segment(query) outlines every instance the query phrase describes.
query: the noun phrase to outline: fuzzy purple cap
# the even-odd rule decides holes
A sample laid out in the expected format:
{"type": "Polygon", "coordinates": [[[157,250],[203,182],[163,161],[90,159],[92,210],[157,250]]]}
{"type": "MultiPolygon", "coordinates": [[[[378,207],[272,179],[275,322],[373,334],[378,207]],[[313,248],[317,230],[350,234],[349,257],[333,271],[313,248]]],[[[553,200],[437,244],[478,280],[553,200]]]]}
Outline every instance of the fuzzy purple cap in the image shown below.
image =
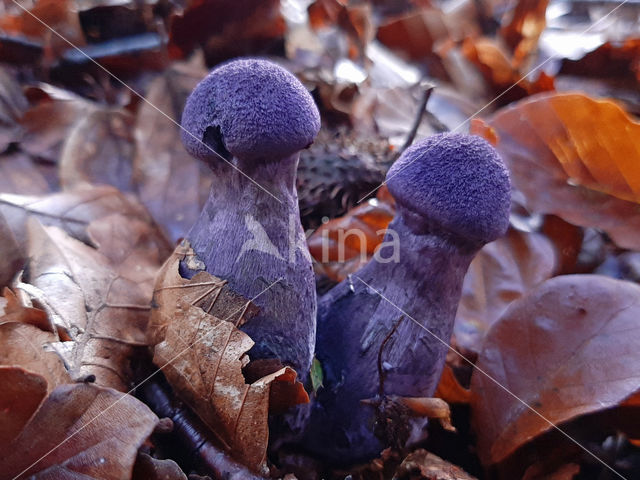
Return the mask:
{"type": "Polygon", "coordinates": [[[467,242],[478,244],[488,243],[503,235],[508,229],[511,185],[507,168],[494,148],[482,138],[469,135],[445,133],[432,136],[408,148],[389,170],[386,182],[390,191],[400,206],[425,218],[431,229],[440,229],[467,242]]]}
{"type": "Polygon", "coordinates": [[[182,127],[192,135],[182,131],[182,140],[189,154],[206,161],[218,158],[202,142],[225,156],[225,150],[243,160],[276,159],[287,157],[308,146],[312,143],[320,128],[320,118],[318,110],[310,94],[295,76],[276,64],[260,59],[238,59],[217,67],[198,84],[187,100],[182,119],[182,127]]]}

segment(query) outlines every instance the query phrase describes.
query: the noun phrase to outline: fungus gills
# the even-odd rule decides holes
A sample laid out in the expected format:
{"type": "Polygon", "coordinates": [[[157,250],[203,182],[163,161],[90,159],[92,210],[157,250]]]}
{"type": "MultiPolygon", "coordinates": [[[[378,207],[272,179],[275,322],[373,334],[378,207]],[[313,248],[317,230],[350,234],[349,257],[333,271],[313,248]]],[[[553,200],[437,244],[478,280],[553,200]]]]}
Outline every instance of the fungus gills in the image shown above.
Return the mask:
{"type": "MultiPolygon", "coordinates": [[[[263,60],[245,59],[230,62],[213,70],[196,88],[188,98],[182,118],[184,145],[190,154],[208,163],[216,175],[209,197],[198,220],[187,237],[206,271],[227,281],[233,290],[254,301],[262,312],[241,328],[256,342],[249,354],[251,359],[275,357],[294,368],[303,379],[310,367],[315,341],[316,302],[312,265],[300,220],[295,182],[299,151],[312,143],[320,127],[319,113],[309,93],[294,76],[279,66],[263,60]]],[[[183,261],[180,273],[190,278],[197,269],[193,262],[183,261]]]]}
{"type": "MultiPolygon", "coordinates": [[[[387,184],[397,203],[397,213],[389,228],[397,233],[399,248],[398,263],[372,260],[355,274],[332,289],[318,301],[318,333],[316,353],[324,369],[324,384],[311,411],[303,441],[309,450],[338,465],[369,460],[390,444],[404,444],[409,435],[406,418],[361,400],[392,396],[427,397],[434,395],[448,348],[409,318],[413,318],[444,342],[449,343],[464,275],[472,258],[482,246],[504,234],[507,228],[510,202],[510,183],[507,170],[493,148],[479,137],[454,134],[435,135],[409,148],[387,173],[387,184]],[[378,370],[380,364],[383,374],[381,379],[378,370]]],[[[392,258],[392,237],[388,232],[378,258],[392,258]]]]}

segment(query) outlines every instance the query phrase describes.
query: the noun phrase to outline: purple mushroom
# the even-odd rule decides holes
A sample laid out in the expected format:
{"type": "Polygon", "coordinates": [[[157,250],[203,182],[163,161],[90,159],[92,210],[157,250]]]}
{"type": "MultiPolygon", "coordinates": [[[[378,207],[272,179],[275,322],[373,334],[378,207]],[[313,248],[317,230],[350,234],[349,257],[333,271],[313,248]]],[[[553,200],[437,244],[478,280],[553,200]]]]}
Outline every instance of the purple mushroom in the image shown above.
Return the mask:
{"type": "Polygon", "coordinates": [[[377,256],[355,274],[332,289],[318,301],[318,334],[316,354],[324,369],[325,381],[311,410],[303,442],[309,450],[333,463],[344,464],[368,460],[390,444],[404,444],[409,435],[409,425],[401,412],[362,400],[394,396],[427,397],[433,394],[443,368],[447,347],[414,322],[411,317],[445,342],[449,341],[460,296],[463,277],[473,257],[483,245],[503,235],[507,229],[510,203],[510,182],[507,170],[495,150],[480,137],[455,134],[439,134],[408,148],[388,172],[387,185],[397,203],[397,211],[377,256]]]}
{"type": "Polygon", "coordinates": [[[229,62],[215,69],[197,86],[188,99],[182,116],[182,141],[190,154],[208,163],[216,176],[210,195],[197,222],[186,236],[202,264],[184,261],[180,273],[190,278],[199,268],[228,281],[233,290],[254,301],[262,312],[241,328],[256,342],[250,353],[251,359],[275,357],[295,369],[304,378],[312,361],[315,338],[316,302],[312,265],[300,219],[295,182],[299,151],[312,143],[320,127],[319,113],[309,93],[294,76],[278,65],[259,59],[242,59],[229,62]]]}

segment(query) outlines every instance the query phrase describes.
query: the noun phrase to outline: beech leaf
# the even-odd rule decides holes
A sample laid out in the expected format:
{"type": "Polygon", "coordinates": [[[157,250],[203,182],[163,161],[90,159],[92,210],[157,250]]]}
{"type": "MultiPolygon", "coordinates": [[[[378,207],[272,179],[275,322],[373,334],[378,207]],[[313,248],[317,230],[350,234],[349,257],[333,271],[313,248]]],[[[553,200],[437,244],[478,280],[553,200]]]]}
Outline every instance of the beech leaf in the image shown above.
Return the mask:
{"type": "Polygon", "coordinates": [[[70,237],[56,227],[43,227],[33,219],[29,223],[29,254],[30,258],[28,282],[45,294],[44,305],[54,322],[68,334],[72,341],[55,345],[66,360],[74,377],[79,378],[88,374],[96,375],[96,383],[124,391],[128,390],[131,376],[129,360],[137,347],[146,346],[146,333],[154,276],[160,263],[159,251],[153,227],[139,220],[127,218],[117,213],[91,223],[87,231],[97,248],[93,248],[70,237]]]}
{"type": "MultiPolygon", "coordinates": [[[[624,248],[640,249],[640,143],[640,125],[615,103],[607,100],[595,100],[582,94],[539,94],[500,110],[486,121],[500,138],[497,148],[510,170],[514,186],[524,194],[527,208],[539,213],[552,213],[575,225],[599,228],[607,232],[618,245],[624,248]]],[[[476,126],[478,134],[490,135],[490,130],[476,126]]]]}
{"type": "Polygon", "coordinates": [[[520,232],[512,229],[505,236],[484,246],[471,263],[463,281],[462,296],[458,307],[454,329],[457,345],[477,353],[482,347],[484,336],[494,322],[498,320],[510,304],[536,286],[553,275],[556,265],[556,254],[552,243],[541,234],[520,232]]]}
{"type": "Polygon", "coordinates": [[[110,389],[87,384],[60,385],[50,394],[16,437],[11,441],[0,445],[3,454],[0,460],[0,470],[5,478],[20,478],[74,480],[81,478],[85,479],[118,480],[130,478],[138,449],[156,426],[158,419],[148,407],[134,397],[110,389]]]}
{"type": "Polygon", "coordinates": [[[42,376],[47,383],[49,391],[61,384],[70,383],[71,379],[60,358],[50,348],[46,350],[47,346],[59,339],[52,333],[43,331],[31,325],[14,322],[0,324],[0,365],[19,366],[35,374],[42,376]]]}
{"type": "Polygon", "coordinates": [[[513,304],[488,333],[471,381],[473,419],[478,437],[478,453],[484,465],[492,465],[504,460],[521,446],[552,428],[548,423],[479,371],[486,372],[554,424],[561,424],[581,415],[598,412],[618,405],[638,391],[640,383],[640,326],[637,320],[640,314],[640,285],[596,275],[566,275],[548,280],[513,304]]]}
{"type": "Polygon", "coordinates": [[[14,440],[34,413],[47,394],[47,381],[42,376],[15,366],[0,366],[0,383],[3,387],[0,393],[0,445],[7,445],[14,440]]]}

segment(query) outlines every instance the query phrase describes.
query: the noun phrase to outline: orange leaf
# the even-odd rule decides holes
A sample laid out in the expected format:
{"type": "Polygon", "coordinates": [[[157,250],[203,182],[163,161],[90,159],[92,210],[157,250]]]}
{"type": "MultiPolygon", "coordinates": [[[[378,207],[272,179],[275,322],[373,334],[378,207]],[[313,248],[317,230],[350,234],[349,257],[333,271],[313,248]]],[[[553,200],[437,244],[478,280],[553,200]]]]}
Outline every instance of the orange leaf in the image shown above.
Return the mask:
{"type": "Polygon", "coordinates": [[[488,124],[495,129],[500,139],[497,149],[511,170],[513,185],[525,195],[527,208],[540,213],[553,213],[576,225],[600,228],[609,233],[616,243],[625,248],[640,248],[640,219],[638,215],[640,198],[640,125],[616,104],[606,100],[596,100],[580,94],[539,94],[501,110],[488,120],[488,124]]]}

